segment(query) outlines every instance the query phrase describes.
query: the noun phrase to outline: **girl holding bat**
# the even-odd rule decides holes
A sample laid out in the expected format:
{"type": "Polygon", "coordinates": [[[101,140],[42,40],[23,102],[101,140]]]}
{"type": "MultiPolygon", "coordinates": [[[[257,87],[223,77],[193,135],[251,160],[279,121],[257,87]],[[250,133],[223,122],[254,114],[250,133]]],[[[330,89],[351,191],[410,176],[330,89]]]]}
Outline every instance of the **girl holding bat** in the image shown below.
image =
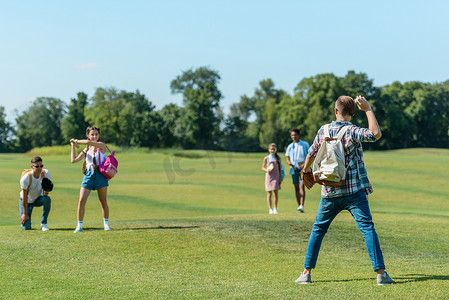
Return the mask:
{"type": "Polygon", "coordinates": [[[99,200],[101,205],[104,224],[104,230],[110,230],[108,219],[109,219],[109,209],[107,201],[107,196],[108,180],[98,171],[98,164],[106,159],[106,144],[99,141],[100,135],[100,129],[97,127],[89,126],[86,130],[86,135],[87,139],[80,140],[74,139],[70,139],[71,147],[71,162],[74,163],[78,162],[84,159],[83,168],[84,177],[81,186],[77,211],[77,220],[78,222],[74,233],[79,233],[83,231],[83,220],[85,212],[85,206],[89,195],[92,190],[97,190],[99,200]],[[86,148],[76,156],[75,149],[79,144],[85,144],[86,148]]]}

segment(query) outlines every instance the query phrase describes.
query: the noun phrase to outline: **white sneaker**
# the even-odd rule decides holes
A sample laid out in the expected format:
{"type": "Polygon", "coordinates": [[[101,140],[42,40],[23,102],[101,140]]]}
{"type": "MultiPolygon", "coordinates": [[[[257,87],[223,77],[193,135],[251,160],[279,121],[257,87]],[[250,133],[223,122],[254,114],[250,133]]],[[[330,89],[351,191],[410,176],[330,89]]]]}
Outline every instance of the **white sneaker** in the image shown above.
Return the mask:
{"type": "Polygon", "coordinates": [[[104,223],[104,230],[107,231],[111,230],[111,229],[108,223],[104,223]]]}
{"type": "Polygon", "coordinates": [[[269,214],[273,214],[273,209],[269,209],[269,214]]]}
{"type": "Polygon", "coordinates": [[[274,208],[273,210],[273,214],[278,214],[277,208],[274,208]]]}
{"type": "Polygon", "coordinates": [[[305,212],[304,209],[303,205],[300,205],[298,208],[296,213],[304,213],[305,212]]]}
{"type": "Polygon", "coordinates": [[[380,285],[385,285],[395,283],[395,282],[386,272],[383,274],[378,274],[377,277],[377,284],[380,285]]]}
{"type": "Polygon", "coordinates": [[[47,225],[48,224],[41,224],[41,227],[42,231],[49,231],[49,229],[47,225]]]}
{"type": "Polygon", "coordinates": [[[296,283],[301,284],[308,284],[312,283],[311,279],[311,275],[309,274],[305,274],[301,273],[300,277],[298,277],[295,281],[296,283]]]}
{"type": "Polygon", "coordinates": [[[74,232],[74,233],[78,233],[83,232],[83,229],[82,228],[77,226],[74,232]]]}

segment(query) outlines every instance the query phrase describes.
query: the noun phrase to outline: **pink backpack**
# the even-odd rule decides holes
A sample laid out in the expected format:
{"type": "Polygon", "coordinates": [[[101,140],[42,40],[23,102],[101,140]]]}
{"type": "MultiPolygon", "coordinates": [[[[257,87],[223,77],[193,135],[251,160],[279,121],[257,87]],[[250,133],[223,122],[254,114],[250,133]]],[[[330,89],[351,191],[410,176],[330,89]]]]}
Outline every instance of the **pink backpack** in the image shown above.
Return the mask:
{"type": "MultiPolygon", "coordinates": [[[[98,169],[100,172],[102,174],[109,180],[113,178],[116,174],[118,172],[117,168],[118,166],[118,162],[114,156],[115,152],[115,151],[111,153],[111,152],[107,146],[108,151],[112,154],[107,157],[103,163],[100,162],[99,166],[98,164],[98,169]]],[[[100,149],[98,149],[99,156],[100,158],[100,149]]]]}

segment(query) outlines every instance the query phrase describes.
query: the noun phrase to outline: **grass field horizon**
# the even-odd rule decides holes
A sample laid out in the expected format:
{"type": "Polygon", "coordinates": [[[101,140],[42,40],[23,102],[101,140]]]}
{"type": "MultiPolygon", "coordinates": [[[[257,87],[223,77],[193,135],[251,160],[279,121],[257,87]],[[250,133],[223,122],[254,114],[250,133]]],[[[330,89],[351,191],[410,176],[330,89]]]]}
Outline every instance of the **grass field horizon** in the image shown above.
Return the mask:
{"type": "Polygon", "coordinates": [[[342,212],[332,224],[323,242],[317,266],[312,275],[313,285],[298,285],[293,282],[301,272],[308,240],[320,198],[319,186],[307,192],[306,214],[296,214],[296,202],[290,177],[288,173],[280,190],[279,215],[268,215],[263,173],[261,167],[265,153],[234,153],[192,150],[119,150],[116,155],[119,162],[119,174],[109,182],[108,199],[112,232],[102,230],[102,216],[96,192],[92,192],[86,205],[85,230],[82,234],[72,234],[76,224],[76,210],[81,179],[81,163],[71,164],[67,147],[33,149],[32,154],[41,155],[55,185],[52,196],[52,208],[48,223],[50,232],[38,231],[42,208],[36,208],[32,216],[34,230],[22,232],[19,225],[18,207],[19,179],[22,170],[30,165],[30,154],[0,154],[3,195],[0,200],[0,232],[1,238],[0,299],[132,299],[217,298],[240,299],[244,298],[319,299],[447,299],[449,288],[449,266],[446,261],[449,251],[449,194],[447,187],[449,149],[410,149],[386,151],[366,151],[364,156],[374,193],[369,196],[370,206],[389,274],[397,281],[396,285],[377,287],[362,235],[348,212],[342,212]]]}

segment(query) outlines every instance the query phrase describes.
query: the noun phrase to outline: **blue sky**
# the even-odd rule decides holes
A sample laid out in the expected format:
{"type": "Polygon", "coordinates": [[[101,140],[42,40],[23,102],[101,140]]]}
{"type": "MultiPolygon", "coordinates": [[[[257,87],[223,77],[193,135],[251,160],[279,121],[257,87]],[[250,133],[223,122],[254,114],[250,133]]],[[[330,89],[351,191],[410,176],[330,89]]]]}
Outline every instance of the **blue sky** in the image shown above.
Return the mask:
{"type": "Polygon", "coordinates": [[[181,96],[170,94],[169,83],[184,70],[207,65],[221,74],[219,87],[224,96],[221,105],[225,111],[244,94],[252,95],[261,80],[271,77],[277,86],[292,94],[294,88],[303,78],[329,72],[343,77],[349,69],[365,73],[379,86],[398,81],[442,82],[449,79],[449,1],[329,1],[325,0],[305,1],[246,1],[242,0],[174,1],[110,1],[93,0],[61,1],[18,1],[0,0],[0,105],[5,107],[9,122],[14,120],[14,110],[23,111],[37,96],[56,97],[68,103],[80,90],[92,96],[97,87],[112,87],[129,91],[141,90],[159,109],[170,102],[182,105],[181,96]]]}

